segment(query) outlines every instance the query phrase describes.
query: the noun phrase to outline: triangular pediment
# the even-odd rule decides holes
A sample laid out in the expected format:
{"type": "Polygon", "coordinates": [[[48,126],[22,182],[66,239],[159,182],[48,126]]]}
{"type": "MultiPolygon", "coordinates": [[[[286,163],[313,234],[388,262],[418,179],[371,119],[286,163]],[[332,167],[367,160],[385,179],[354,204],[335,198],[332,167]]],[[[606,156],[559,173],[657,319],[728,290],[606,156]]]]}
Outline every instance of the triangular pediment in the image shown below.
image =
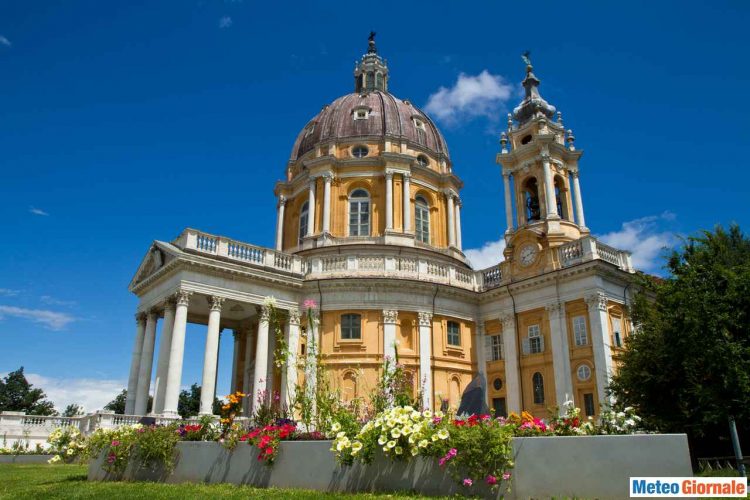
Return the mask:
{"type": "Polygon", "coordinates": [[[134,276],[129,285],[131,291],[136,285],[155,273],[176,257],[168,250],[168,245],[156,241],[151,246],[141,262],[134,276]]]}

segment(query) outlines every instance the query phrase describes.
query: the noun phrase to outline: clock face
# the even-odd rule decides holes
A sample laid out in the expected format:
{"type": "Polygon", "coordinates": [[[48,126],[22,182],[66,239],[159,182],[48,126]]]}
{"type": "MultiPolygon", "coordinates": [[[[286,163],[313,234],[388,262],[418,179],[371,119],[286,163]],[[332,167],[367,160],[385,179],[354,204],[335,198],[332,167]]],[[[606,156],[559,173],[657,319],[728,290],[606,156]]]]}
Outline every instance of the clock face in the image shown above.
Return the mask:
{"type": "Polygon", "coordinates": [[[533,244],[528,244],[523,246],[520,250],[519,255],[520,264],[525,267],[530,265],[536,260],[538,253],[538,247],[533,244]]]}

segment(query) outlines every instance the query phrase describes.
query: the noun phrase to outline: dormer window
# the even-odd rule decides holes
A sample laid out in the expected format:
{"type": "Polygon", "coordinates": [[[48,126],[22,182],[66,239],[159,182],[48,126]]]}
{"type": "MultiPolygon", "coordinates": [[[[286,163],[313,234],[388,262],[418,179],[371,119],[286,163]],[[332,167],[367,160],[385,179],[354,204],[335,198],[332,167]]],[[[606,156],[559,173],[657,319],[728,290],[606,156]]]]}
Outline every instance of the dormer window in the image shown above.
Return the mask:
{"type": "Polygon", "coordinates": [[[527,135],[522,138],[521,143],[523,145],[525,145],[531,142],[532,138],[532,136],[531,135],[527,135]]]}
{"type": "Polygon", "coordinates": [[[426,167],[425,168],[429,166],[429,159],[424,155],[419,155],[416,160],[417,164],[422,167],[426,167]]]}
{"type": "Polygon", "coordinates": [[[425,131],[425,125],[423,121],[416,118],[413,118],[413,120],[415,127],[419,130],[425,131]]]}
{"type": "Polygon", "coordinates": [[[413,121],[417,133],[418,143],[424,145],[426,144],[426,130],[424,121],[423,121],[415,117],[414,116],[413,121]]]}
{"type": "Polygon", "coordinates": [[[365,120],[369,118],[370,110],[369,108],[358,108],[353,111],[353,119],[356,120],[365,120]]]}
{"type": "Polygon", "coordinates": [[[351,153],[353,157],[358,158],[363,158],[367,156],[368,156],[369,152],[368,148],[365,146],[359,145],[352,148],[351,153]]]}

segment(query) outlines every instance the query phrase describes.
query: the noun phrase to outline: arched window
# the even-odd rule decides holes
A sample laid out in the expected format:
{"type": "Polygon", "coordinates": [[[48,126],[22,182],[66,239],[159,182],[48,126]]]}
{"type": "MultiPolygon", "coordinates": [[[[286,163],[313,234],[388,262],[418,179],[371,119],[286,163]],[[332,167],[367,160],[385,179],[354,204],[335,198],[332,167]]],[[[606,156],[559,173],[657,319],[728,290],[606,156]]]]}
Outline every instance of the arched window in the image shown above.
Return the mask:
{"type": "Polygon", "coordinates": [[[541,219],[541,215],[537,180],[533,177],[532,177],[525,181],[523,186],[526,221],[529,222],[537,221],[541,219]]]}
{"type": "Polygon", "coordinates": [[[368,192],[363,189],[357,189],[351,193],[349,203],[349,236],[370,236],[370,200],[368,192]]]}
{"type": "Polygon", "coordinates": [[[299,222],[298,240],[298,244],[301,244],[303,239],[306,235],[307,231],[309,216],[309,202],[305,201],[303,204],[300,211],[299,222]]]}
{"type": "Polygon", "coordinates": [[[544,396],[544,383],[542,374],[539,372],[535,372],[532,377],[533,393],[533,403],[539,405],[544,404],[545,397],[544,396]]]}
{"type": "Polygon", "coordinates": [[[383,75],[379,71],[376,75],[375,87],[380,90],[384,90],[383,79],[383,75]]]}
{"type": "Polygon", "coordinates": [[[555,177],[554,184],[555,195],[558,215],[565,220],[571,220],[568,212],[567,195],[567,191],[564,180],[560,177],[555,177]]]}
{"type": "Polygon", "coordinates": [[[429,165],[429,159],[424,155],[419,155],[416,160],[418,165],[422,167],[428,167],[429,165]]]}
{"type": "Polygon", "coordinates": [[[374,72],[368,72],[367,75],[367,89],[371,91],[374,87],[375,81],[375,77],[374,72]]]}
{"type": "Polygon", "coordinates": [[[417,196],[415,200],[415,228],[416,240],[420,242],[430,244],[430,219],[429,206],[426,200],[421,196],[417,196]]]}

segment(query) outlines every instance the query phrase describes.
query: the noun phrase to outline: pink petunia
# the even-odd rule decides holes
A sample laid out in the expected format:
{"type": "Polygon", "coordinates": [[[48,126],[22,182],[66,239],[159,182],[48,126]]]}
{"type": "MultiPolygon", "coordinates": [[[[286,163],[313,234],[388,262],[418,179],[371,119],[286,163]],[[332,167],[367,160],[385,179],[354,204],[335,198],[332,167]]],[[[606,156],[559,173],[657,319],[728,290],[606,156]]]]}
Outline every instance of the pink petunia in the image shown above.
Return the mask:
{"type": "Polygon", "coordinates": [[[488,485],[494,485],[497,483],[497,479],[496,477],[492,475],[488,475],[485,480],[488,485]]]}
{"type": "Polygon", "coordinates": [[[473,482],[472,479],[468,478],[465,478],[463,481],[463,485],[467,487],[468,487],[472,486],[473,482]]]}
{"type": "Polygon", "coordinates": [[[502,474],[502,479],[506,481],[510,479],[511,477],[511,473],[507,472],[506,472],[502,474]]]}

